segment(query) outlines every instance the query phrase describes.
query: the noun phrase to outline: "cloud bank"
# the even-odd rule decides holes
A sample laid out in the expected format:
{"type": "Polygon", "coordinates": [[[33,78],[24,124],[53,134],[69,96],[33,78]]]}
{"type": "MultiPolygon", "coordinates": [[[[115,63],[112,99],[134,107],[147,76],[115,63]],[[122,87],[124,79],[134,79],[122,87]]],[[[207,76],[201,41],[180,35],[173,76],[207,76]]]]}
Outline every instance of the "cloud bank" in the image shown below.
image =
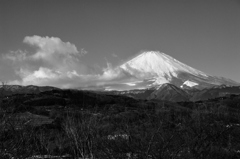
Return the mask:
{"type": "Polygon", "coordinates": [[[62,88],[79,87],[83,87],[93,85],[102,85],[123,80],[126,75],[122,70],[112,68],[110,64],[108,64],[108,67],[103,69],[102,74],[93,73],[89,67],[81,63],[82,58],[84,58],[84,55],[88,53],[83,47],[78,51],[77,47],[73,44],[69,42],[63,42],[60,38],[56,37],[43,37],[35,35],[33,36],[26,36],[22,41],[27,44],[36,48],[35,52],[21,51],[23,50],[12,51],[4,55],[3,59],[11,62],[15,72],[15,74],[21,79],[19,80],[10,81],[9,84],[32,85],[49,85],[58,87],[62,88]]]}

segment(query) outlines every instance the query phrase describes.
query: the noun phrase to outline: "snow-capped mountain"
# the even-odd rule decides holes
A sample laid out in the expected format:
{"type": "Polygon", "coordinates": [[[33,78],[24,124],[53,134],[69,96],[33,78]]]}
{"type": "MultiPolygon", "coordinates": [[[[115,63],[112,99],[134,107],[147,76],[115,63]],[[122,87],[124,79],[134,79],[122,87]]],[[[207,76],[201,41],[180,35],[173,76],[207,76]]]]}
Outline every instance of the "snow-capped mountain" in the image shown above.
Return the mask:
{"type": "Polygon", "coordinates": [[[148,51],[143,53],[124,63],[115,69],[123,71],[125,75],[126,74],[130,75],[136,79],[136,82],[132,80],[130,81],[131,85],[128,87],[134,86],[134,89],[136,89],[138,84],[141,84],[141,88],[146,88],[155,87],[165,83],[170,83],[182,88],[191,87],[198,88],[203,89],[201,88],[211,87],[215,85],[223,85],[221,84],[230,85],[240,85],[236,82],[222,77],[217,77],[209,75],[203,72],[193,68],[183,63],[164,53],[156,51],[148,51]],[[143,84],[146,83],[146,85],[143,84]]]}

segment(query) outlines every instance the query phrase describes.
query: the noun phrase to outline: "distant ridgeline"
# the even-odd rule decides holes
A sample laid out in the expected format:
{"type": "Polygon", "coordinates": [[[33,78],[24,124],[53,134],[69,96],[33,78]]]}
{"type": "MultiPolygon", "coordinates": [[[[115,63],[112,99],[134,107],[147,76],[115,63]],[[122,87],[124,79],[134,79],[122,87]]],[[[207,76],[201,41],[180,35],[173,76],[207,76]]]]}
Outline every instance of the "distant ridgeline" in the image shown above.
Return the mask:
{"type": "MultiPolygon", "coordinates": [[[[100,94],[125,96],[137,99],[151,100],[153,99],[169,101],[175,102],[188,101],[198,101],[212,99],[220,97],[231,96],[229,95],[233,94],[237,95],[240,94],[240,86],[231,86],[221,85],[203,89],[189,88],[181,88],[174,85],[172,84],[166,83],[151,88],[145,89],[140,89],[121,91],[98,91],[90,90],[92,91],[84,90],[80,91],[83,92],[90,92],[100,94]]],[[[0,97],[4,97],[13,95],[22,94],[37,94],[43,92],[48,92],[50,93],[55,90],[61,91],[62,89],[54,87],[46,86],[34,86],[32,85],[28,86],[10,85],[5,85],[0,88],[0,97]]],[[[81,90],[74,89],[70,89],[73,91],[79,91],[81,90]]]]}

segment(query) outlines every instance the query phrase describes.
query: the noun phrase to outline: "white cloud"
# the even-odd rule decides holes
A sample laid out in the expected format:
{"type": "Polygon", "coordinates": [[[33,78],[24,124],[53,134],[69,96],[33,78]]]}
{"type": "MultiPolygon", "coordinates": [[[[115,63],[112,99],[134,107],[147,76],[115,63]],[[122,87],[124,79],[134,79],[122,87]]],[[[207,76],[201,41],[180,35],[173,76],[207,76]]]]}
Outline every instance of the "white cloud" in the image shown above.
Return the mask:
{"type": "Polygon", "coordinates": [[[32,72],[27,74],[26,73],[22,74],[24,75],[23,78],[23,82],[26,83],[31,83],[33,82],[38,83],[40,81],[51,80],[57,78],[58,78],[59,74],[56,72],[54,72],[54,71],[47,68],[40,67],[38,70],[32,72]]]}
{"type": "Polygon", "coordinates": [[[81,54],[84,55],[88,53],[83,47],[81,50],[81,54]]]}
{"type": "Polygon", "coordinates": [[[28,36],[24,38],[23,42],[33,46],[37,46],[37,50],[34,54],[28,55],[28,60],[42,61],[43,64],[48,65],[48,67],[58,68],[59,69],[60,67],[66,71],[67,70],[63,68],[63,66],[67,67],[67,69],[70,67],[75,67],[74,65],[79,62],[79,58],[88,52],[83,49],[82,48],[81,52],[78,51],[75,45],[70,43],[71,42],[63,42],[60,38],[54,37],[42,37],[34,35],[33,37],[28,36]]]}
{"type": "Polygon", "coordinates": [[[69,42],[63,42],[60,38],[54,37],[42,37],[35,35],[33,36],[28,36],[24,38],[23,42],[28,44],[31,45],[38,47],[38,52],[33,55],[33,58],[39,59],[37,58],[44,58],[42,59],[49,57],[54,54],[61,54],[65,55],[72,54],[78,54],[79,52],[74,44],[72,44],[69,42]]]}
{"type": "Polygon", "coordinates": [[[99,78],[105,80],[110,80],[115,78],[119,76],[120,76],[121,72],[119,69],[115,69],[113,68],[111,63],[107,62],[107,68],[103,68],[103,75],[99,78]]]}
{"type": "Polygon", "coordinates": [[[63,42],[60,38],[56,37],[42,37],[34,35],[35,36],[28,36],[24,38],[23,42],[32,46],[36,46],[36,52],[31,52],[23,51],[19,50],[10,52],[4,56],[4,59],[9,60],[13,62],[13,66],[15,70],[16,75],[18,75],[21,80],[17,80],[10,82],[10,84],[33,85],[48,85],[65,88],[70,87],[78,87],[92,85],[102,85],[114,82],[119,81],[130,75],[126,75],[121,69],[114,69],[111,64],[107,61],[107,68],[103,69],[101,74],[93,74],[89,67],[81,63],[83,55],[87,54],[87,51],[83,48],[78,51],[76,46],[69,42],[63,42]]]}
{"type": "Polygon", "coordinates": [[[16,51],[10,51],[8,54],[4,55],[3,54],[3,59],[8,59],[12,61],[22,61],[26,59],[26,57],[27,51],[18,50],[16,51]]]}
{"type": "Polygon", "coordinates": [[[88,73],[88,67],[84,65],[80,62],[80,58],[88,52],[84,48],[79,52],[74,44],[67,42],[63,42],[60,38],[56,37],[43,37],[35,35],[33,36],[26,36],[23,41],[25,43],[36,47],[36,52],[30,52],[19,50],[15,51],[11,51],[3,56],[2,55],[3,59],[11,61],[13,65],[12,65],[15,70],[16,74],[23,80],[19,81],[15,81],[13,82],[25,85],[32,84],[47,84],[47,82],[56,81],[56,83],[58,79],[68,78],[72,79],[80,74],[84,74],[88,73]]]}
{"type": "Polygon", "coordinates": [[[116,58],[118,57],[118,55],[114,53],[111,55],[116,58]]]}

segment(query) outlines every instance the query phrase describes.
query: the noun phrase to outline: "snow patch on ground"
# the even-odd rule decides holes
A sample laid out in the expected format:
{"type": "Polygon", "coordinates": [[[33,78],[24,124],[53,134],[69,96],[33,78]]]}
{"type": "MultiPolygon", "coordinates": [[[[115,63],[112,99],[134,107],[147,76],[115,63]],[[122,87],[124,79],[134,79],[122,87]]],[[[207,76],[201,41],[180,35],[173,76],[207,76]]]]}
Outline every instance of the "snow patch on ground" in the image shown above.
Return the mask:
{"type": "Polygon", "coordinates": [[[136,83],[122,83],[125,84],[129,86],[136,86],[136,83]]]}
{"type": "Polygon", "coordinates": [[[181,88],[185,85],[191,87],[198,85],[200,84],[190,81],[188,80],[186,81],[180,86],[181,88]]]}

